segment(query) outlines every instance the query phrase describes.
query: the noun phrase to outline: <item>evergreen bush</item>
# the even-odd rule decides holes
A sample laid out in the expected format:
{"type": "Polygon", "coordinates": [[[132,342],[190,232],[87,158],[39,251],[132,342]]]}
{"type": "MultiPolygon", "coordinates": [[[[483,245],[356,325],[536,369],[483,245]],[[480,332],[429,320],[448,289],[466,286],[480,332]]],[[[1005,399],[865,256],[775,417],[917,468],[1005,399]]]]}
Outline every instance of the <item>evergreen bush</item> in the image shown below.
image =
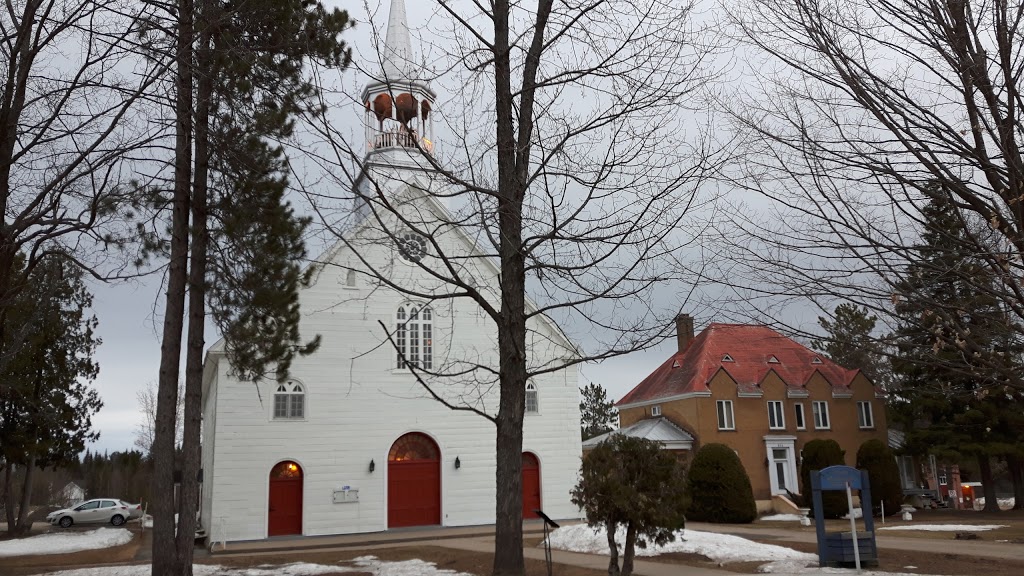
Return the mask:
{"type": "MultiPolygon", "coordinates": [[[[806,507],[814,508],[813,501],[813,493],[810,480],[810,471],[815,470],[821,470],[830,466],[845,464],[845,452],[834,439],[816,439],[808,442],[804,445],[802,452],[802,462],[800,467],[801,487],[806,507]]],[[[848,507],[845,492],[841,491],[823,491],[822,495],[823,503],[823,513],[825,518],[839,518],[848,513],[848,507]]]]}
{"type": "Polygon", "coordinates": [[[856,468],[868,471],[872,500],[871,505],[873,510],[880,509],[883,502],[887,514],[893,514],[898,512],[903,501],[903,496],[898,467],[893,453],[885,443],[877,439],[872,439],[863,443],[858,450],[856,468]]]}
{"type": "Polygon", "coordinates": [[[689,487],[691,503],[688,515],[691,520],[721,523],[750,523],[758,516],[749,478],[739,458],[731,447],[721,444],[707,444],[697,452],[689,468],[689,487]]]}

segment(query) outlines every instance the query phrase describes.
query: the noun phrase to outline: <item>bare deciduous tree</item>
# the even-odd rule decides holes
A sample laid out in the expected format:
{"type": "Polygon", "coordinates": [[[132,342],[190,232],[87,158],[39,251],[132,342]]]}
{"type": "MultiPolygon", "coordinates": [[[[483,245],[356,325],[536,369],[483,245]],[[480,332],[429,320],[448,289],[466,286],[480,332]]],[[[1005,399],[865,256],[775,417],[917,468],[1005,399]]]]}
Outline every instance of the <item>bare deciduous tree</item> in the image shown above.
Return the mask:
{"type": "MultiPolygon", "coordinates": [[[[1024,157],[1021,152],[1024,127],[1021,118],[1024,65],[1024,4],[1017,2],[911,1],[751,0],[728,8],[747,60],[743,83],[722,105],[747,149],[728,182],[738,189],[754,191],[763,199],[737,205],[722,230],[716,277],[733,286],[745,305],[762,302],[761,314],[774,316],[791,301],[812,302],[829,318],[836,301],[850,301],[867,308],[887,324],[879,333],[891,333],[893,314],[910,263],[921,261],[917,252],[926,223],[921,211],[936,194],[950,199],[965,235],[949,235],[961,253],[980,256],[998,282],[969,278],[957,268],[938,272],[962,276],[978,290],[999,298],[1010,322],[1024,319],[1024,157]]],[[[1024,387],[1019,373],[995,362],[988,387],[1024,387]]],[[[934,299],[926,307],[951,327],[960,325],[955,301],[934,299]]],[[[946,344],[969,356],[982,354],[971,335],[957,330],[946,344]]]]}
{"type": "MultiPolygon", "coordinates": [[[[149,142],[149,132],[138,106],[162,68],[157,61],[139,61],[132,53],[141,8],[129,2],[18,0],[6,4],[0,12],[0,51],[4,65],[0,75],[0,214],[0,331],[6,330],[6,312],[34,269],[46,258],[58,253],[98,277],[117,275],[125,262],[115,250],[133,235],[125,223],[125,208],[132,203],[132,190],[127,184],[135,154],[149,142]],[[15,265],[23,256],[24,266],[15,265]]],[[[0,349],[0,364],[16,351],[0,349]]],[[[0,338],[1,343],[19,339],[0,338]]]]}
{"type": "MultiPolygon", "coordinates": [[[[528,7],[512,2],[437,4],[437,19],[451,26],[450,50],[434,57],[447,69],[430,80],[450,87],[454,98],[416,119],[368,107],[368,142],[324,121],[313,126],[324,139],[318,159],[334,177],[342,196],[309,194],[326,227],[354,256],[352,263],[323,262],[323,266],[347,266],[376,290],[393,291],[441,311],[466,306],[491,327],[494,341],[473,343],[427,363],[404,355],[393,326],[381,326],[379,343],[394,347],[429,395],[453,409],[473,412],[495,424],[497,453],[495,574],[523,574],[521,463],[526,385],[533,378],[651,346],[669,334],[672,317],[690,294],[657,294],[661,284],[677,279],[691,287],[693,280],[681,264],[681,253],[700,233],[698,218],[707,198],[698,190],[718,162],[691,110],[698,107],[696,93],[708,81],[706,37],[693,28],[690,4],[612,0],[565,4],[544,0],[528,7]],[[412,274],[373,255],[381,246],[396,246],[415,262],[412,274]],[[447,144],[430,141],[429,122],[445,123],[455,140],[447,144]],[[549,318],[581,342],[578,347],[552,334],[549,318]],[[424,240],[414,247],[408,234],[424,240]]],[[[400,107],[410,82],[424,87],[429,74],[413,63],[402,2],[393,2],[387,42],[378,48],[382,71],[366,69],[400,107]]],[[[434,24],[432,46],[444,45],[434,24]]],[[[430,100],[428,88],[415,96],[430,100]]]]}
{"type": "MultiPolygon", "coordinates": [[[[141,452],[147,455],[151,452],[155,436],[157,401],[157,391],[155,382],[149,382],[144,389],[137,391],[136,396],[142,419],[138,424],[135,431],[134,446],[141,452]]],[[[177,402],[175,410],[175,421],[174,444],[175,449],[180,449],[182,442],[182,426],[184,403],[184,387],[179,385],[177,402]]]]}

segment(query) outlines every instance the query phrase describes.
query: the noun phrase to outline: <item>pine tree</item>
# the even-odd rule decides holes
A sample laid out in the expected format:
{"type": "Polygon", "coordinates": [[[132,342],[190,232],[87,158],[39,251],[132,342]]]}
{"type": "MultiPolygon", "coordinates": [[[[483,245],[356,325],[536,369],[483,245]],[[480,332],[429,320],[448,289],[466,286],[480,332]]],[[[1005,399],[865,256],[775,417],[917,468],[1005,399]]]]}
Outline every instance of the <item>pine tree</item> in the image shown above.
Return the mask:
{"type": "Polygon", "coordinates": [[[0,376],[5,384],[0,400],[0,447],[5,465],[5,507],[9,532],[15,535],[29,530],[28,515],[33,493],[33,477],[37,469],[64,465],[74,460],[87,443],[99,437],[91,428],[91,418],[102,405],[97,392],[90,386],[99,369],[92,358],[100,341],[95,335],[96,319],[87,313],[93,299],[86,287],[81,270],[71,262],[58,257],[46,259],[29,274],[27,285],[21,290],[6,317],[8,328],[1,333],[20,336],[19,346],[7,348],[14,351],[0,376]],[[25,468],[20,503],[15,503],[11,464],[25,468]]]}
{"type": "Polygon", "coordinates": [[[922,210],[924,228],[914,261],[908,263],[906,278],[898,287],[895,311],[899,324],[895,335],[897,348],[892,367],[900,379],[893,403],[894,414],[905,423],[908,450],[921,453],[930,450],[948,458],[970,457],[977,459],[986,497],[986,511],[998,511],[994,488],[991,457],[1009,452],[1012,435],[1000,422],[1015,402],[1008,402],[1009,390],[992,366],[1002,364],[1009,366],[1020,356],[1017,330],[1000,307],[997,285],[988,267],[965,247],[976,244],[961,216],[942,190],[933,187],[930,201],[922,210]]]}
{"type": "Polygon", "coordinates": [[[580,406],[582,439],[586,440],[605,433],[615,429],[617,422],[617,411],[614,406],[614,402],[608,400],[606,390],[601,386],[595,383],[590,383],[581,389],[582,399],[580,406]]]}
{"type": "Polygon", "coordinates": [[[851,369],[860,369],[869,380],[876,385],[885,388],[890,378],[888,362],[876,337],[872,335],[877,323],[877,317],[870,314],[867,309],[851,303],[842,303],[836,307],[833,319],[818,317],[818,323],[826,332],[826,336],[811,341],[813,348],[827,354],[829,358],[841,366],[851,369]]]}
{"type": "Polygon", "coordinates": [[[280,143],[292,137],[295,116],[323,114],[315,86],[305,73],[308,61],[341,69],[350,62],[350,53],[338,36],[351,25],[345,12],[306,0],[256,0],[242,4],[205,0],[179,0],[176,113],[178,122],[174,197],[157,203],[173,205],[172,234],[154,447],[154,575],[191,574],[193,541],[198,493],[200,407],[207,309],[224,335],[228,361],[240,379],[259,380],[271,369],[279,380],[286,377],[293,356],[315,351],[319,338],[303,343],[299,333],[298,289],[310,278],[301,268],[305,250],[302,237],[309,220],[297,217],[284,198],[289,164],[280,143]],[[181,489],[177,533],[172,522],[171,503],[160,495],[170,493],[173,464],[173,416],[181,349],[186,285],[188,294],[188,309],[181,489]]]}

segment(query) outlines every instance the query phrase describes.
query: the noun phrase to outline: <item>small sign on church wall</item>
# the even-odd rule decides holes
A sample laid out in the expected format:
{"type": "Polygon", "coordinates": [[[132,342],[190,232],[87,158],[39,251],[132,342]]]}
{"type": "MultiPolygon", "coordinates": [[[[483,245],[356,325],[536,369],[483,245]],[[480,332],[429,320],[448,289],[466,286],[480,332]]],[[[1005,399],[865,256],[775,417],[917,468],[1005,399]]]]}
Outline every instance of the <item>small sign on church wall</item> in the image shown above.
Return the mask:
{"type": "Polygon", "coordinates": [[[344,487],[334,489],[333,494],[333,503],[340,503],[357,502],[359,499],[359,489],[348,486],[342,486],[344,487]]]}

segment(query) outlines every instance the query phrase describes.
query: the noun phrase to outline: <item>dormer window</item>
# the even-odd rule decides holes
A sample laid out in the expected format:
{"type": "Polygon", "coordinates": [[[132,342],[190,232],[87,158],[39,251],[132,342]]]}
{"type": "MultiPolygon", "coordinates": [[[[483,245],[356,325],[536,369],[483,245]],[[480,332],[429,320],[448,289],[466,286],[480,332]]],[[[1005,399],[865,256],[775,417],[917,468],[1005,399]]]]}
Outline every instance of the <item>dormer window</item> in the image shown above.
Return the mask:
{"type": "Polygon", "coordinates": [[[722,358],[721,362],[734,362],[734,360],[729,354],[725,354],[722,358]]]}
{"type": "Polygon", "coordinates": [[[817,365],[823,364],[823,362],[819,357],[815,356],[811,361],[811,364],[819,364],[817,365]]]}
{"type": "Polygon", "coordinates": [[[672,368],[679,368],[680,366],[680,362],[679,364],[678,360],[674,360],[672,366],[672,368]]]}
{"type": "Polygon", "coordinates": [[[780,362],[776,356],[773,355],[769,357],[768,362],[770,364],[779,364],[780,362]]]}

